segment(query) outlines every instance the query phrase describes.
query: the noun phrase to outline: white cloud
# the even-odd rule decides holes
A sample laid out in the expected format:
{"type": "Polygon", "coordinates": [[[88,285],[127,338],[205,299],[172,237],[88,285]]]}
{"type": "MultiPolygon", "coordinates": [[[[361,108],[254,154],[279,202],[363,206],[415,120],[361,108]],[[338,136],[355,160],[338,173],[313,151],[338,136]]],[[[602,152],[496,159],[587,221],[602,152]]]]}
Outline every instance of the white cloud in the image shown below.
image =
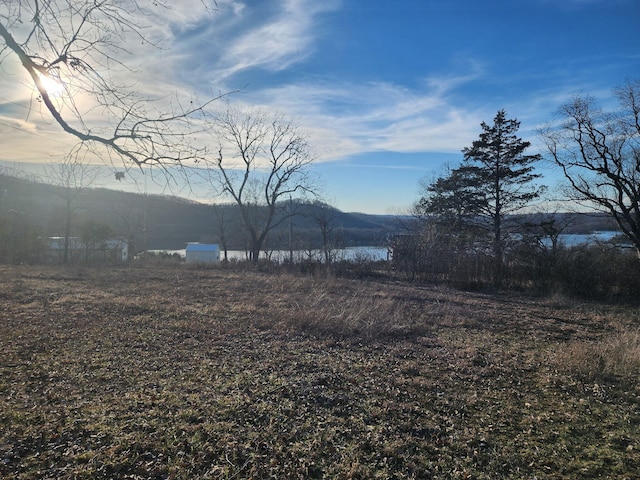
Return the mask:
{"type": "MultiPolygon", "coordinates": [[[[455,57],[451,72],[425,77],[418,88],[380,81],[358,84],[345,81],[327,81],[290,83],[259,91],[249,91],[230,97],[231,103],[244,103],[280,111],[293,118],[309,133],[310,141],[320,160],[329,161],[367,152],[385,151],[406,152],[458,152],[478,136],[480,121],[491,121],[498,108],[506,107],[508,114],[527,121],[528,127],[534,127],[539,114],[560,104],[559,97],[566,93],[559,87],[517,98],[517,105],[487,105],[481,100],[470,102],[471,94],[461,101],[461,92],[478,81],[487,81],[486,66],[472,59],[455,57]]],[[[338,0],[282,0],[261,4],[260,14],[239,0],[217,0],[215,8],[212,0],[186,0],[172,3],[169,8],[151,8],[143,20],[144,30],[171,50],[138,43],[128,46],[131,56],[122,60],[127,64],[136,67],[138,71],[112,70],[115,80],[134,85],[142,98],[159,99],[156,106],[160,112],[170,101],[197,102],[197,95],[204,99],[218,94],[207,90],[212,78],[224,92],[224,83],[230,84],[231,76],[248,69],[257,68],[272,72],[284,70],[312,55],[320,31],[321,15],[339,8],[338,0]]],[[[104,110],[86,108],[88,124],[99,126],[104,110]]],[[[4,88],[7,76],[0,76],[5,99],[28,98],[28,89],[19,97],[14,96],[15,86],[4,88]]],[[[502,77],[503,82],[516,82],[502,77]]]]}
{"type": "Polygon", "coordinates": [[[3,145],[0,154],[0,161],[31,162],[46,163],[62,156],[69,151],[75,142],[72,137],[61,134],[61,130],[54,125],[37,124],[32,122],[9,117],[0,116],[0,135],[3,139],[3,145]]]}
{"type": "Polygon", "coordinates": [[[24,120],[12,117],[4,116],[0,116],[0,123],[8,128],[19,130],[24,132],[33,134],[39,132],[35,124],[24,120]]]}
{"type": "Polygon", "coordinates": [[[231,0],[180,0],[180,2],[169,2],[165,5],[158,5],[152,4],[144,5],[139,20],[140,31],[147,37],[163,47],[169,48],[179,36],[204,24],[212,24],[224,20],[228,22],[230,16],[236,16],[240,15],[244,7],[242,3],[231,0]]]}
{"type": "MultiPolygon", "coordinates": [[[[250,101],[264,108],[279,110],[298,120],[309,134],[311,143],[315,148],[321,161],[337,160],[351,155],[377,151],[414,152],[458,152],[478,133],[480,121],[487,119],[487,112],[455,107],[455,89],[474,79],[474,75],[467,74],[463,76],[450,75],[442,77],[430,77],[424,83],[424,88],[417,90],[394,84],[378,82],[359,85],[347,83],[292,84],[266,90],[250,95],[250,101]]],[[[240,101],[232,97],[232,102],[240,101]]]]}
{"type": "Polygon", "coordinates": [[[315,38],[315,22],[318,15],[335,9],[338,4],[334,1],[319,2],[311,0],[285,0],[281,8],[275,15],[253,25],[245,24],[241,26],[244,32],[236,38],[228,38],[222,54],[216,63],[212,73],[214,78],[221,82],[239,72],[251,68],[262,68],[269,71],[281,71],[306,58],[313,52],[313,42],[315,38]]]}

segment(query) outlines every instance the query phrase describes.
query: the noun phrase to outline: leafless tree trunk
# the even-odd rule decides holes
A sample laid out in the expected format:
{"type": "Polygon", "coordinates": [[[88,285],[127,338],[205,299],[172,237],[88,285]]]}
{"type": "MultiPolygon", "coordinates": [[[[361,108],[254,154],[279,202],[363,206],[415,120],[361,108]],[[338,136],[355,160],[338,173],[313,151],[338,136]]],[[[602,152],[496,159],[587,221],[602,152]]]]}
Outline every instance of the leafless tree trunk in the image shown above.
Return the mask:
{"type": "Polygon", "coordinates": [[[67,264],[69,260],[70,240],[72,229],[72,217],[77,205],[79,196],[88,188],[93,185],[97,177],[98,171],[95,167],[82,162],[78,155],[73,154],[68,156],[60,163],[52,163],[46,167],[50,183],[60,188],[59,194],[64,201],[65,205],[64,245],[63,264],[67,264]]]}
{"type": "Polygon", "coordinates": [[[333,262],[335,255],[335,249],[339,248],[338,243],[338,239],[336,235],[336,227],[335,220],[337,211],[330,206],[318,203],[313,218],[320,231],[320,235],[322,243],[322,251],[325,265],[329,266],[333,262]]]}
{"type": "Polygon", "coordinates": [[[213,205],[217,234],[221,244],[223,250],[224,260],[226,263],[228,260],[228,228],[229,220],[226,214],[224,206],[213,205]]]}
{"type": "Polygon", "coordinates": [[[213,161],[209,172],[210,180],[217,194],[231,198],[238,206],[241,218],[250,240],[250,260],[257,261],[266,237],[270,232],[297,212],[287,209],[287,200],[291,194],[303,197],[314,192],[315,184],[308,168],[313,160],[306,139],[292,122],[281,116],[272,116],[260,111],[243,112],[228,108],[218,116],[213,133],[221,141],[217,158],[213,161]]]}
{"type": "Polygon", "coordinates": [[[568,195],[575,200],[587,204],[612,215],[620,229],[634,245],[640,258],[640,79],[615,89],[621,107],[615,112],[603,112],[591,97],[577,97],[560,108],[563,123],[556,127],[548,127],[542,130],[541,134],[546,143],[550,156],[561,169],[569,184],[568,195]]]}
{"type": "Polygon", "coordinates": [[[131,197],[127,195],[123,195],[124,201],[115,207],[115,217],[116,232],[121,236],[126,238],[128,251],[127,261],[131,261],[135,256],[137,252],[136,239],[136,235],[143,233],[144,225],[145,205],[139,205],[138,201],[135,197],[131,197]]]}

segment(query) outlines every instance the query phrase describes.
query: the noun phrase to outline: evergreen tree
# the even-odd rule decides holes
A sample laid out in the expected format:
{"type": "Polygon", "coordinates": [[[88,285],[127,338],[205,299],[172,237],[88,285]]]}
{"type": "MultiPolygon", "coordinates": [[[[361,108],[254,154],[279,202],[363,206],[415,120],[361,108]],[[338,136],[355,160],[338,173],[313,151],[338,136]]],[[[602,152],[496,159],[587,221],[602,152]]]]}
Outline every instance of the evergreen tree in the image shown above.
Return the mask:
{"type": "Polygon", "coordinates": [[[422,188],[425,194],[419,201],[417,207],[419,215],[434,217],[437,223],[458,230],[469,227],[471,222],[479,213],[479,206],[484,199],[473,184],[473,179],[469,177],[463,169],[457,168],[448,170],[447,174],[430,183],[425,183],[422,188]]]}
{"type": "Polygon", "coordinates": [[[541,176],[533,172],[535,163],[541,159],[540,154],[526,155],[525,150],[530,147],[530,143],[516,136],[521,123],[514,119],[507,119],[505,110],[499,110],[492,125],[481,122],[482,132],[477,140],[473,142],[471,147],[463,149],[464,159],[461,165],[446,176],[437,180],[425,189],[427,194],[420,203],[425,213],[442,217],[448,215],[456,220],[456,224],[471,224],[490,233],[494,261],[494,284],[499,287],[502,282],[505,245],[508,232],[505,231],[505,216],[521,209],[540,196],[545,187],[533,185],[533,181],[541,176]]]}

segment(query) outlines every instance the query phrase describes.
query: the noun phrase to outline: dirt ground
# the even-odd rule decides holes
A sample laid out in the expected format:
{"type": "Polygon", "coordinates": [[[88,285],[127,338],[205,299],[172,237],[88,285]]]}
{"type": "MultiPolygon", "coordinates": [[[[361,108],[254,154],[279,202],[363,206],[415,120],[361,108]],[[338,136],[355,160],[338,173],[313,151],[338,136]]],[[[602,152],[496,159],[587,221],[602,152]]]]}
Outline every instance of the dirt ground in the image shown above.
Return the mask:
{"type": "Polygon", "coordinates": [[[640,308],[573,301],[569,299],[465,292],[389,281],[364,281],[226,269],[190,269],[178,265],[135,268],[0,267],[0,477],[9,479],[82,478],[176,479],[289,478],[371,479],[623,478],[640,479],[640,308]]]}

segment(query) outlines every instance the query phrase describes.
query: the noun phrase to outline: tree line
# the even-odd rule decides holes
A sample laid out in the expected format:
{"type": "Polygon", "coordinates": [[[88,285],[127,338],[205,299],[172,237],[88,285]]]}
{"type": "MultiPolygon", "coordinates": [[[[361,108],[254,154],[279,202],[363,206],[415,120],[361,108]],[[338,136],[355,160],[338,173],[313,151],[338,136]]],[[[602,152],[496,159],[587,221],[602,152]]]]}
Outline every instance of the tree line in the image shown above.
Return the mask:
{"type": "Polygon", "coordinates": [[[544,159],[541,154],[526,154],[531,144],[516,135],[521,123],[508,117],[504,110],[498,110],[492,124],[481,123],[482,132],[471,146],[463,149],[463,161],[434,180],[421,182],[422,195],[414,209],[415,220],[405,234],[395,239],[396,266],[410,278],[502,287],[533,287],[547,290],[562,283],[565,289],[593,293],[597,285],[614,293],[637,291],[640,286],[639,263],[640,247],[640,81],[629,81],[614,90],[619,107],[611,111],[602,110],[593,98],[578,96],[560,107],[558,118],[538,132],[550,159],[559,167],[567,182],[566,197],[578,205],[607,213],[636,254],[616,248],[592,248],[568,249],[557,241],[566,227],[552,215],[543,216],[536,222],[517,214],[542,202],[546,186],[540,183],[541,175],[535,172],[535,166],[544,159]],[[597,271],[597,278],[588,275],[597,271]]]}
{"type": "MultiPolygon", "coordinates": [[[[219,243],[223,259],[225,250],[244,251],[248,259],[251,255],[251,239],[245,228],[238,205],[231,202],[206,204],[166,195],[150,195],[99,188],[67,177],[77,166],[54,162],[46,167],[47,175],[24,176],[17,170],[0,176],[0,263],[38,263],[48,256],[64,263],[84,263],[86,252],[79,252],[79,245],[89,244],[93,250],[102,244],[120,240],[127,242],[131,256],[146,250],[183,249],[187,242],[219,243]],[[52,237],[56,238],[54,255],[51,247],[52,237]],[[55,178],[57,173],[64,173],[60,179],[55,178]]],[[[333,261],[343,247],[382,245],[390,232],[399,231],[397,217],[346,213],[319,201],[302,202],[288,197],[273,222],[278,225],[270,232],[262,246],[260,258],[270,258],[275,250],[286,251],[293,249],[297,251],[296,258],[316,257],[320,250],[325,260],[333,261]],[[296,212],[295,217],[281,218],[289,212],[296,212]]],[[[265,213],[267,208],[256,206],[256,218],[265,213]]],[[[92,176],[85,173],[83,178],[88,180],[92,176]]]]}

